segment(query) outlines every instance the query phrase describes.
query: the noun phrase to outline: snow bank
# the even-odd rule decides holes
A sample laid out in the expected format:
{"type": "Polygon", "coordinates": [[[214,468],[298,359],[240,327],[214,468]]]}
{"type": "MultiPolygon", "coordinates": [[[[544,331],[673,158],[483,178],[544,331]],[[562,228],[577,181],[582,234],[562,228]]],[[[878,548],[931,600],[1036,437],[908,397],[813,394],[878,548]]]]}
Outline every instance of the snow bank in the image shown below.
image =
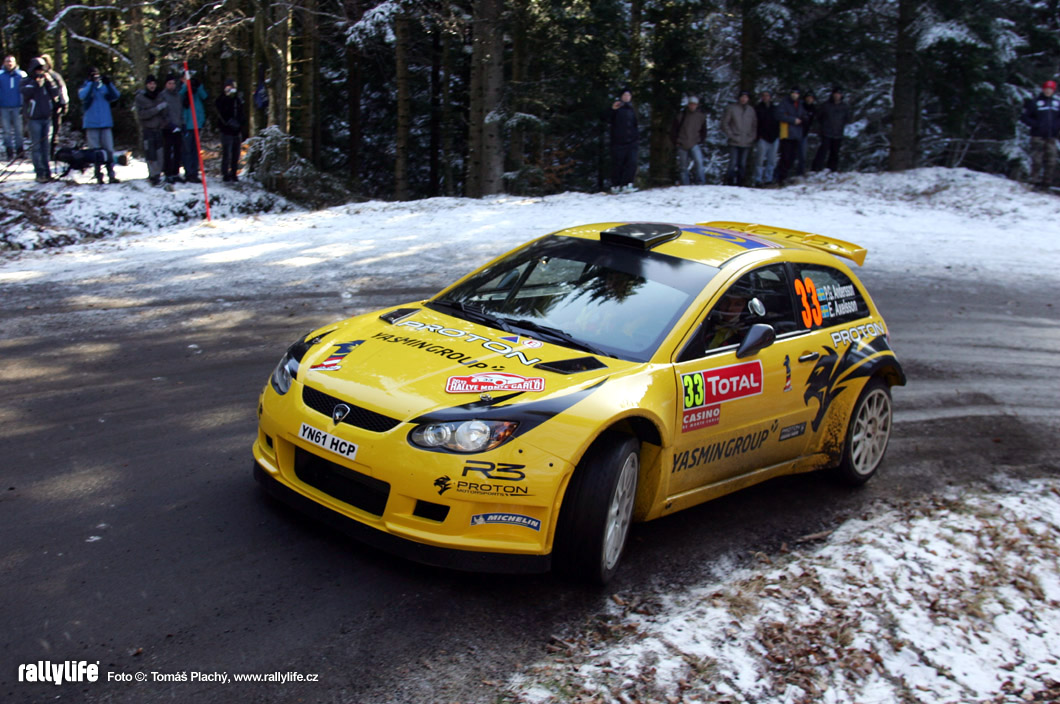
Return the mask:
{"type": "Polygon", "coordinates": [[[761,555],[759,566],[734,572],[716,583],[667,596],[615,595],[611,610],[599,616],[594,629],[562,638],[552,649],[556,654],[510,680],[505,702],[616,702],[653,701],[786,703],[791,702],[982,702],[1057,701],[1060,696],[1060,480],[1041,480],[1014,487],[1011,492],[940,499],[884,510],[869,518],[847,522],[817,550],[800,548],[774,559],[761,555]]]}

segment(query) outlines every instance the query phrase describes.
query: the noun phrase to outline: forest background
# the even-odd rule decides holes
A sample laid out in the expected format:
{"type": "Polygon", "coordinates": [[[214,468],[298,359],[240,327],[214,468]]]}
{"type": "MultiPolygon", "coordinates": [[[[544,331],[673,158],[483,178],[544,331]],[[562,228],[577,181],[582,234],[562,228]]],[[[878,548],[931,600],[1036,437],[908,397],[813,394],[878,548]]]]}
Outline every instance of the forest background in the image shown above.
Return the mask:
{"type": "Polygon", "coordinates": [[[717,119],[740,90],[772,90],[779,100],[795,85],[825,101],[833,85],[843,86],[854,113],[841,166],[845,170],[900,170],[921,166],[960,166],[1019,178],[1027,172],[1027,133],[1017,122],[1023,103],[1060,70],[1060,0],[567,0],[360,1],[356,0],[296,0],[287,4],[257,0],[87,0],[0,0],[0,52],[15,55],[24,68],[33,56],[49,53],[71,89],[70,124],[79,127],[81,106],[75,95],[91,65],[112,76],[123,94],[115,110],[117,143],[138,143],[132,100],[148,73],[164,77],[188,61],[214,100],[227,76],[236,78],[248,109],[249,165],[272,189],[293,195],[330,193],[399,200],[440,195],[477,197],[502,192],[531,195],[605,189],[609,172],[607,124],[600,117],[624,87],[631,87],[641,123],[641,186],[673,185],[677,170],[669,130],[687,95],[698,95],[709,120],[708,172],[718,180],[727,160],[717,119]],[[268,107],[258,107],[251,96],[261,86],[268,107]]]}

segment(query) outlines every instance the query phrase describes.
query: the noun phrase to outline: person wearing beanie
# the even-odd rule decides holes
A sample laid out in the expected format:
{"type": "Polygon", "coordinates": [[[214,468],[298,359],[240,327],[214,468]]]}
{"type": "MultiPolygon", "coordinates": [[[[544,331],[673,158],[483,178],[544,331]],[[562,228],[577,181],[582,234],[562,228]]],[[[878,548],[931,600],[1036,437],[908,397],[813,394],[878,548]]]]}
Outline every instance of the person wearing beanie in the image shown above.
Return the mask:
{"type": "Polygon", "coordinates": [[[1048,80],[1043,83],[1041,91],[1037,97],[1026,101],[1021,121],[1030,128],[1031,138],[1031,179],[1038,188],[1045,190],[1052,186],[1057,163],[1057,139],[1060,135],[1060,99],[1055,95],[1057,84],[1055,80],[1048,80]]]}
{"type": "Polygon", "coordinates": [[[832,90],[829,99],[819,107],[815,118],[818,124],[821,142],[815,155],[812,166],[813,170],[818,171],[825,167],[827,160],[827,168],[834,172],[838,170],[839,154],[846,126],[850,121],[850,109],[848,104],[843,101],[843,89],[836,85],[832,90]]]}
{"type": "Polygon", "coordinates": [[[801,97],[801,90],[797,87],[792,87],[788,96],[781,101],[777,109],[777,118],[780,125],[780,152],[779,161],[776,173],[776,182],[781,186],[784,182],[796,161],[799,142],[803,135],[804,126],[807,116],[801,97]]]}
{"type": "Polygon", "coordinates": [[[750,104],[750,92],[743,91],[739,94],[737,102],[728,105],[722,117],[721,128],[728,140],[729,166],[726,176],[726,183],[730,185],[743,185],[748,154],[757,137],[758,124],[756,111],[750,104]]]}
{"type": "Polygon", "coordinates": [[[29,122],[32,157],[37,183],[45,183],[51,180],[50,163],[50,132],[52,121],[53,106],[59,101],[59,89],[48,75],[44,64],[35,58],[31,63],[31,76],[25,79],[22,86],[23,102],[29,122]]]}
{"type": "Polygon", "coordinates": [[[49,54],[42,54],[38,59],[45,67],[46,72],[51,80],[59,88],[59,100],[54,104],[50,145],[50,151],[53,161],[57,143],[59,131],[62,123],[62,119],[67,113],[69,109],[69,93],[68,88],[61,74],[55,70],[53,62],[49,54]]]}
{"type": "MultiPolygon", "coordinates": [[[[88,72],[88,77],[77,93],[83,104],[84,110],[82,122],[88,147],[94,149],[102,149],[107,152],[106,165],[110,183],[119,183],[114,173],[113,119],[110,104],[116,102],[121,95],[109,76],[102,75],[97,68],[91,67],[88,72]]],[[[102,175],[99,164],[95,164],[97,182],[102,183],[102,175]]]]}
{"type": "Polygon", "coordinates": [[[639,127],[635,108],[632,101],[631,88],[625,87],[610,108],[604,111],[603,118],[610,126],[610,141],[612,164],[612,193],[636,191],[634,183],[636,174],[639,143],[639,127]]]}
{"type": "Polygon", "coordinates": [[[243,135],[243,127],[246,117],[244,103],[237,91],[236,80],[229,78],[224,82],[224,92],[215,102],[222,145],[222,170],[223,180],[227,182],[234,182],[238,180],[237,174],[243,135]]]}
{"type": "Polygon", "coordinates": [[[183,121],[181,96],[179,92],[179,78],[173,74],[168,74],[165,79],[160,95],[167,107],[164,113],[164,124],[162,129],[163,145],[163,167],[166,184],[178,183],[181,179],[179,174],[182,162],[183,139],[181,126],[183,121]]]}
{"type": "Polygon", "coordinates": [[[680,181],[682,185],[689,185],[689,169],[690,163],[694,164],[696,184],[705,184],[705,176],[703,164],[702,144],[706,138],[706,116],[699,108],[699,99],[695,96],[688,96],[686,107],[675,119],[671,127],[671,140],[677,150],[680,181]]]}
{"type": "Polygon", "coordinates": [[[145,87],[136,94],[134,102],[135,111],[141,126],[144,154],[144,158],[148,166],[148,181],[153,186],[162,185],[163,151],[163,131],[167,121],[168,106],[162,96],[162,92],[154,75],[148,75],[145,81],[145,87]]]}

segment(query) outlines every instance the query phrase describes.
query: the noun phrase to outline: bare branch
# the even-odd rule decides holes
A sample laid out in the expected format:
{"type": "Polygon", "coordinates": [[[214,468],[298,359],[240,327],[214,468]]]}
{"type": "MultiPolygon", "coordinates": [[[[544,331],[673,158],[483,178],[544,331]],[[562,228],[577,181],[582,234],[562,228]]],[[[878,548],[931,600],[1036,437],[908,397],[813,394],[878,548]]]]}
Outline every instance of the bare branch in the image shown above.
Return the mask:
{"type": "MultiPolygon", "coordinates": [[[[74,6],[65,9],[54,22],[53,24],[49,24],[49,31],[53,30],[56,26],[61,25],[66,31],[70,38],[98,48],[111,54],[126,64],[130,67],[134,66],[132,60],[124,54],[110,45],[91,38],[80,35],[74,31],[68,26],[60,21],[60,18],[65,15],[66,11],[80,7],[91,10],[99,10],[106,9],[113,10],[118,8],[109,7],[107,8],[84,6],[74,6]]],[[[31,8],[31,12],[39,19],[43,22],[48,23],[48,20],[35,8],[31,8]]]]}

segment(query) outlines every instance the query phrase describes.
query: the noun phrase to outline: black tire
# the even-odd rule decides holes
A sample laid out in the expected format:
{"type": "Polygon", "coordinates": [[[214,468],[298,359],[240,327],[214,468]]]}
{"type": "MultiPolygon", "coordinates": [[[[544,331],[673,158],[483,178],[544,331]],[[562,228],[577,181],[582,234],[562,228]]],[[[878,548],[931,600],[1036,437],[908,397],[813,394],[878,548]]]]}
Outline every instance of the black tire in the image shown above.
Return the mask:
{"type": "Polygon", "coordinates": [[[853,409],[846,435],[841,462],[833,469],[833,476],[840,482],[849,486],[861,486],[875,474],[885,455],[892,426],[892,406],[889,388],[880,378],[873,378],[864,387],[853,409]]]}
{"type": "Polygon", "coordinates": [[[629,532],[640,469],[640,443],[636,438],[611,431],[600,437],[581,460],[568,486],[560,512],[553,552],[556,568],[567,575],[602,586],[608,582],[617,570],[629,532]]]}

